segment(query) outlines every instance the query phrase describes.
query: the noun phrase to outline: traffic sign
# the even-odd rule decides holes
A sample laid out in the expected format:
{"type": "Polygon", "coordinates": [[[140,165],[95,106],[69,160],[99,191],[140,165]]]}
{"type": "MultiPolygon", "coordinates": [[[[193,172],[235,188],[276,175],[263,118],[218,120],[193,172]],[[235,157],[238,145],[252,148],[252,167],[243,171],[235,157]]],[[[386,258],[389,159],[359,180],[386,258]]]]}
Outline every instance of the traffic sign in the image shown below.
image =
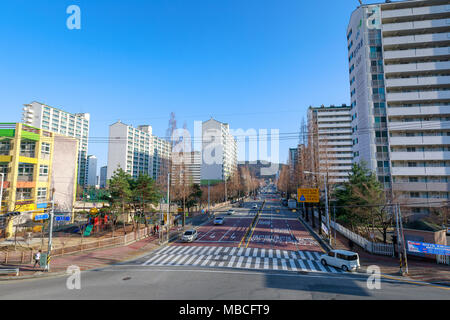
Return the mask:
{"type": "Polygon", "coordinates": [[[71,217],[69,216],[55,216],[55,221],[70,221],[71,217]]]}
{"type": "Polygon", "coordinates": [[[35,221],[40,220],[48,219],[49,217],[49,215],[48,214],[44,214],[42,215],[36,215],[35,217],[35,221]]]}
{"type": "Polygon", "coordinates": [[[317,188],[298,188],[297,197],[298,195],[298,202],[318,203],[319,203],[319,189],[317,188]]]}

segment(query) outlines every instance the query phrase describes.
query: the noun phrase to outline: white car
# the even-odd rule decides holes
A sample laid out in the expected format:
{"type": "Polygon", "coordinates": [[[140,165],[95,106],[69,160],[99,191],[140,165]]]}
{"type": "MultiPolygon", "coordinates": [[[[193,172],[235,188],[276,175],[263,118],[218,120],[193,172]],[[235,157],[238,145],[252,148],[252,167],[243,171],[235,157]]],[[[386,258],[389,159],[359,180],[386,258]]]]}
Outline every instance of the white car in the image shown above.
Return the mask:
{"type": "Polygon", "coordinates": [[[226,212],[228,213],[226,214],[231,215],[235,213],[235,210],[231,209],[226,212]]]}
{"type": "Polygon", "coordinates": [[[222,217],[217,217],[216,219],[215,217],[214,224],[215,225],[223,225],[224,221],[224,218],[222,217]]]}
{"type": "Polygon", "coordinates": [[[191,230],[189,230],[185,231],[181,239],[182,241],[187,242],[192,242],[196,240],[198,235],[197,230],[193,229],[191,230]]]}
{"type": "Polygon", "coordinates": [[[355,270],[359,269],[360,267],[359,257],[357,253],[349,251],[343,250],[332,250],[327,254],[323,254],[320,258],[322,265],[326,266],[328,265],[340,268],[344,271],[355,270]]]}
{"type": "Polygon", "coordinates": [[[252,209],[258,209],[258,207],[255,203],[252,207],[252,209]]]}

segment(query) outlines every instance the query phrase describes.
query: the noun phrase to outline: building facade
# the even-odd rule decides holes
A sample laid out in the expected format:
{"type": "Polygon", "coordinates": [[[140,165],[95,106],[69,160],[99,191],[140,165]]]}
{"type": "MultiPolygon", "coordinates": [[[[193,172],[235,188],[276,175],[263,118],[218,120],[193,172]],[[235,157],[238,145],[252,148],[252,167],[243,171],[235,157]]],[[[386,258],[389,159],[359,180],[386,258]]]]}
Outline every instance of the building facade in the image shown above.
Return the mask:
{"type": "Polygon", "coordinates": [[[319,172],[328,173],[328,182],[336,184],[348,181],[348,176],[351,170],[353,157],[352,142],[352,121],[350,113],[351,107],[344,104],[340,106],[332,106],[310,107],[308,111],[308,130],[313,140],[309,140],[314,144],[314,154],[318,156],[318,159],[312,159],[319,163],[319,172]]]}
{"type": "Polygon", "coordinates": [[[90,113],[82,113],[72,114],[62,110],[37,102],[32,102],[32,103],[24,105],[23,112],[22,122],[29,125],[66,136],[75,138],[79,140],[78,165],[78,184],[83,186],[87,184],[87,164],[88,146],[90,113]]]}
{"type": "Polygon", "coordinates": [[[193,152],[188,152],[172,153],[172,171],[173,173],[172,178],[172,182],[177,184],[177,181],[185,181],[190,184],[201,184],[201,152],[197,151],[191,151],[193,152]]]}
{"type": "Polygon", "coordinates": [[[107,174],[108,180],[120,166],[126,172],[134,177],[138,177],[140,173],[144,173],[156,180],[163,174],[168,172],[167,170],[171,156],[171,143],[165,140],[152,135],[152,127],[148,125],[143,125],[135,128],[119,121],[109,126],[109,133],[108,157],[107,174]]]}
{"type": "Polygon", "coordinates": [[[104,166],[100,168],[99,185],[100,188],[106,188],[107,184],[107,166],[104,166]]]}
{"type": "Polygon", "coordinates": [[[202,123],[202,155],[201,180],[206,180],[223,181],[231,176],[237,169],[237,143],[234,137],[231,135],[229,125],[211,118],[211,119],[202,123]]]}
{"type": "Polygon", "coordinates": [[[87,176],[87,181],[86,185],[92,187],[98,186],[97,185],[97,157],[94,155],[89,155],[87,159],[87,164],[86,168],[87,176]]]}
{"type": "Polygon", "coordinates": [[[78,139],[67,137],[20,123],[0,123],[0,170],[3,180],[3,191],[0,209],[0,228],[3,236],[12,236],[16,229],[15,227],[34,218],[38,214],[42,214],[47,208],[52,197],[52,190],[54,190],[53,197],[56,211],[69,216],[73,210],[73,205],[75,201],[77,181],[78,139]],[[10,218],[6,217],[8,212],[20,212],[20,215],[10,218]]]}
{"type": "Polygon", "coordinates": [[[388,190],[402,203],[408,204],[413,214],[429,214],[430,208],[443,206],[449,200],[450,184],[450,40],[450,6],[448,0],[411,0],[359,6],[352,14],[347,32],[351,98],[354,162],[365,160],[388,190]]]}

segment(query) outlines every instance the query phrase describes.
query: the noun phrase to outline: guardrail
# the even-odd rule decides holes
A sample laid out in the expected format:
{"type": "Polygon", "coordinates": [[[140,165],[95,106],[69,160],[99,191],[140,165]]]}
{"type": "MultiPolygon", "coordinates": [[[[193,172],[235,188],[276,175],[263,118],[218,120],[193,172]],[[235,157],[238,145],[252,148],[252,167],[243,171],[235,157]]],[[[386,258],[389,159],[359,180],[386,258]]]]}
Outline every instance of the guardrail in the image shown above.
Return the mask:
{"type": "Polygon", "coordinates": [[[0,269],[0,274],[16,274],[14,275],[19,276],[19,268],[9,268],[7,269],[0,269]]]}
{"type": "Polygon", "coordinates": [[[450,265],[450,256],[436,255],[436,259],[438,264],[443,264],[450,265]]]}

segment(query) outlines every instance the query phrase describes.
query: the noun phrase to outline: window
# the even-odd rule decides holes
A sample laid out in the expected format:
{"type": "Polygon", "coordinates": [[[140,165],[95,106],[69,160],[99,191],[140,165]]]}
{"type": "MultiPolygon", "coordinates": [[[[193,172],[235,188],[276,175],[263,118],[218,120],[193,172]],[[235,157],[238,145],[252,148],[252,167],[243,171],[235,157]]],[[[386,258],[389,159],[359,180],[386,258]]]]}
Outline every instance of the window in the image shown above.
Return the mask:
{"type": "Polygon", "coordinates": [[[32,197],[32,189],[30,188],[17,188],[16,196],[16,200],[24,200],[31,199],[32,197]]]}
{"type": "Polygon", "coordinates": [[[18,176],[31,176],[33,173],[33,165],[31,164],[24,164],[20,163],[18,167],[18,176]]]}
{"type": "Polygon", "coordinates": [[[48,166],[46,165],[40,165],[39,172],[39,176],[48,176],[48,166]]]}
{"type": "Polygon", "coordinates": [[[419,198],[420,196],[419,192],[410,192],[410,198],[419,198]]]}
{"type": "Polygon", "coordinates": [[[22,141],[20,145],[20,151],[21,155],[29,157],[34,157],[35,151],[35,142],[22,141]]]}
{"type": "Polygon", "coordinates": [[[47,200],[47,189],[45,188],[38,188],[37,195],[37,200],[39,201],[43,201],[47,200]]]}
{"type": "Polygon", "coordinates": [[[0,144],[0,155],[9,155],[10,147],[10,142],[8,141],[1,141],[0,144]]]}
{"type": "MultiPolygon", "coordinates": [[[[0,173],[2,173],[6,175],[8,171],[8,164],[6,163],[7,164],[3,163],[5,164],[0,164],[0,173]]],[[[6,177],[5,178],[6,180],[6,177]]]]}
{"type": "Polygon", "coordinates": [[[44,154],[48,154],[49,156],[50,152],[50,144],[48,143],[43,142],[41,146],[41,153],[44,154]]]}

